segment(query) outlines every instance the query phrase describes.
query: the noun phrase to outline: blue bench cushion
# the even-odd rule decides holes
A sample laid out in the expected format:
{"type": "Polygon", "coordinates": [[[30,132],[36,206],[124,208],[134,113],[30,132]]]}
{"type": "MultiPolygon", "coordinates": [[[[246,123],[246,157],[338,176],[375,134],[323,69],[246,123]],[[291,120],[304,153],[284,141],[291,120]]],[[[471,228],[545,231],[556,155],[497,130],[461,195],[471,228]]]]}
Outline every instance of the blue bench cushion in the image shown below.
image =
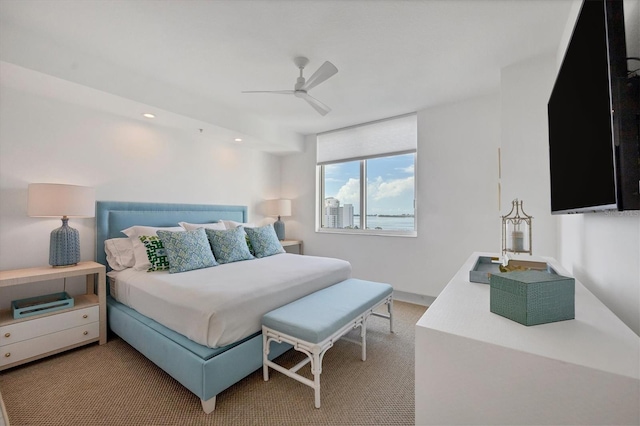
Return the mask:
{"type": "Polygon", "coordinates": [[[262,324],[269,328],[311,343],[319,343],[326,339],[365,311],[392,294],[392,285],[355,279],[349,279],[332,286],[318,291],[274,310],[263,316],[262,324]]]}

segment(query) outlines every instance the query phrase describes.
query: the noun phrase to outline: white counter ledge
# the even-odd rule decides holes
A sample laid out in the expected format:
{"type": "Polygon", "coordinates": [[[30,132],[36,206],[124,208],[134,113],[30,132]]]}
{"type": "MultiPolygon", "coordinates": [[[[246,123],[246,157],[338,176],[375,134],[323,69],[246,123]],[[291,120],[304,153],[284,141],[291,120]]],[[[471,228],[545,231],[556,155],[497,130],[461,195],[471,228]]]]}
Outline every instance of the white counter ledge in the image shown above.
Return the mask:
{"type": "MultiPolygon", "coordinates": [[[[416,325],[416,424],[640,424],[640,338],[620,320],[577,280],[575,284],[575,319],[527,327],[489,311],[489,285],[469,282],[469,273],[479,256],[496,256],[490,253],[473,253],[426,312],[416,325]]],[[[548,258],[532,258],[548,262],[560,275],[571,276],[555,260],[548,258]]]]}

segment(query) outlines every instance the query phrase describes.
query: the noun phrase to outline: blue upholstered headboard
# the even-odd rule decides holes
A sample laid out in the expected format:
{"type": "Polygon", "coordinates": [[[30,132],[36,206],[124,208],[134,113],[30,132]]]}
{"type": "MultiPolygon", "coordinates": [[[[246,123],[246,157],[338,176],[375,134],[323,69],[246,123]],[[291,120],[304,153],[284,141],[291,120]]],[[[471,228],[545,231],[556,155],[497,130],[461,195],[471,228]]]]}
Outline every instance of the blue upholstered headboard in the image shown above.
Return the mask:
{"type": "Polygon", "coordinates": [[[178,226],[178,222],[203,223],[209,223],[221,220],[231,220],[239,222],[247,222],[247,206],[188,204],[177,204],[130,202],[98,201],[96,207],[96,225],[97,229],[96,250],[96,261],[108,267],[104,247],[104,241],[109,238],[126,237],[120,231],[134,225],[140,225],[161,227],[168,226],[178,226]]]}

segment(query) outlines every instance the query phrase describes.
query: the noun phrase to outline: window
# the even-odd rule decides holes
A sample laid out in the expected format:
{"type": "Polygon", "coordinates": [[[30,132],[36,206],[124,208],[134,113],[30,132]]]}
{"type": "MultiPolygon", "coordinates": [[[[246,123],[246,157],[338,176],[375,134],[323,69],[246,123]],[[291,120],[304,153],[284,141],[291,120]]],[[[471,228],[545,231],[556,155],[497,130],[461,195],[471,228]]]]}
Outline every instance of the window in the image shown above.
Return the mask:
{"type": "Polygon", "coordinates": [[[318,193],[318,232],[329,232],[416,236],[415,172],[417,140],[417,128],[416,115],[412,114],[320,134],[317,141],[318,193]]]}

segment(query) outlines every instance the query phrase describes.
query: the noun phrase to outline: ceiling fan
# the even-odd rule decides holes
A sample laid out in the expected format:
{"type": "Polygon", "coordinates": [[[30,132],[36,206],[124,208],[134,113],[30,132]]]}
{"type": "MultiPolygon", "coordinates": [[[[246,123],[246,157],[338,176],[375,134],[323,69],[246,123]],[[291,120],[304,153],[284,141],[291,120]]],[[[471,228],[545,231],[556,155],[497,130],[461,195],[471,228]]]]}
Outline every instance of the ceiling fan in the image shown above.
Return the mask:
{"type": "Polygon", "coordinates": [[[244,91],[241,93],[261,93],[284,94],[293,95],[306,101],[319,113],[324,116],[331,111],[331,108],[308,94],[309,90],[325,81],[337,73],[338,69],[329,61],[325,61],[307,81],[303,76],[303,71],[309,60],[305,57],[295,57],[294,64],[300,69],[300,74],[295,85],[293,90],[265,91],[244,91]]]}

